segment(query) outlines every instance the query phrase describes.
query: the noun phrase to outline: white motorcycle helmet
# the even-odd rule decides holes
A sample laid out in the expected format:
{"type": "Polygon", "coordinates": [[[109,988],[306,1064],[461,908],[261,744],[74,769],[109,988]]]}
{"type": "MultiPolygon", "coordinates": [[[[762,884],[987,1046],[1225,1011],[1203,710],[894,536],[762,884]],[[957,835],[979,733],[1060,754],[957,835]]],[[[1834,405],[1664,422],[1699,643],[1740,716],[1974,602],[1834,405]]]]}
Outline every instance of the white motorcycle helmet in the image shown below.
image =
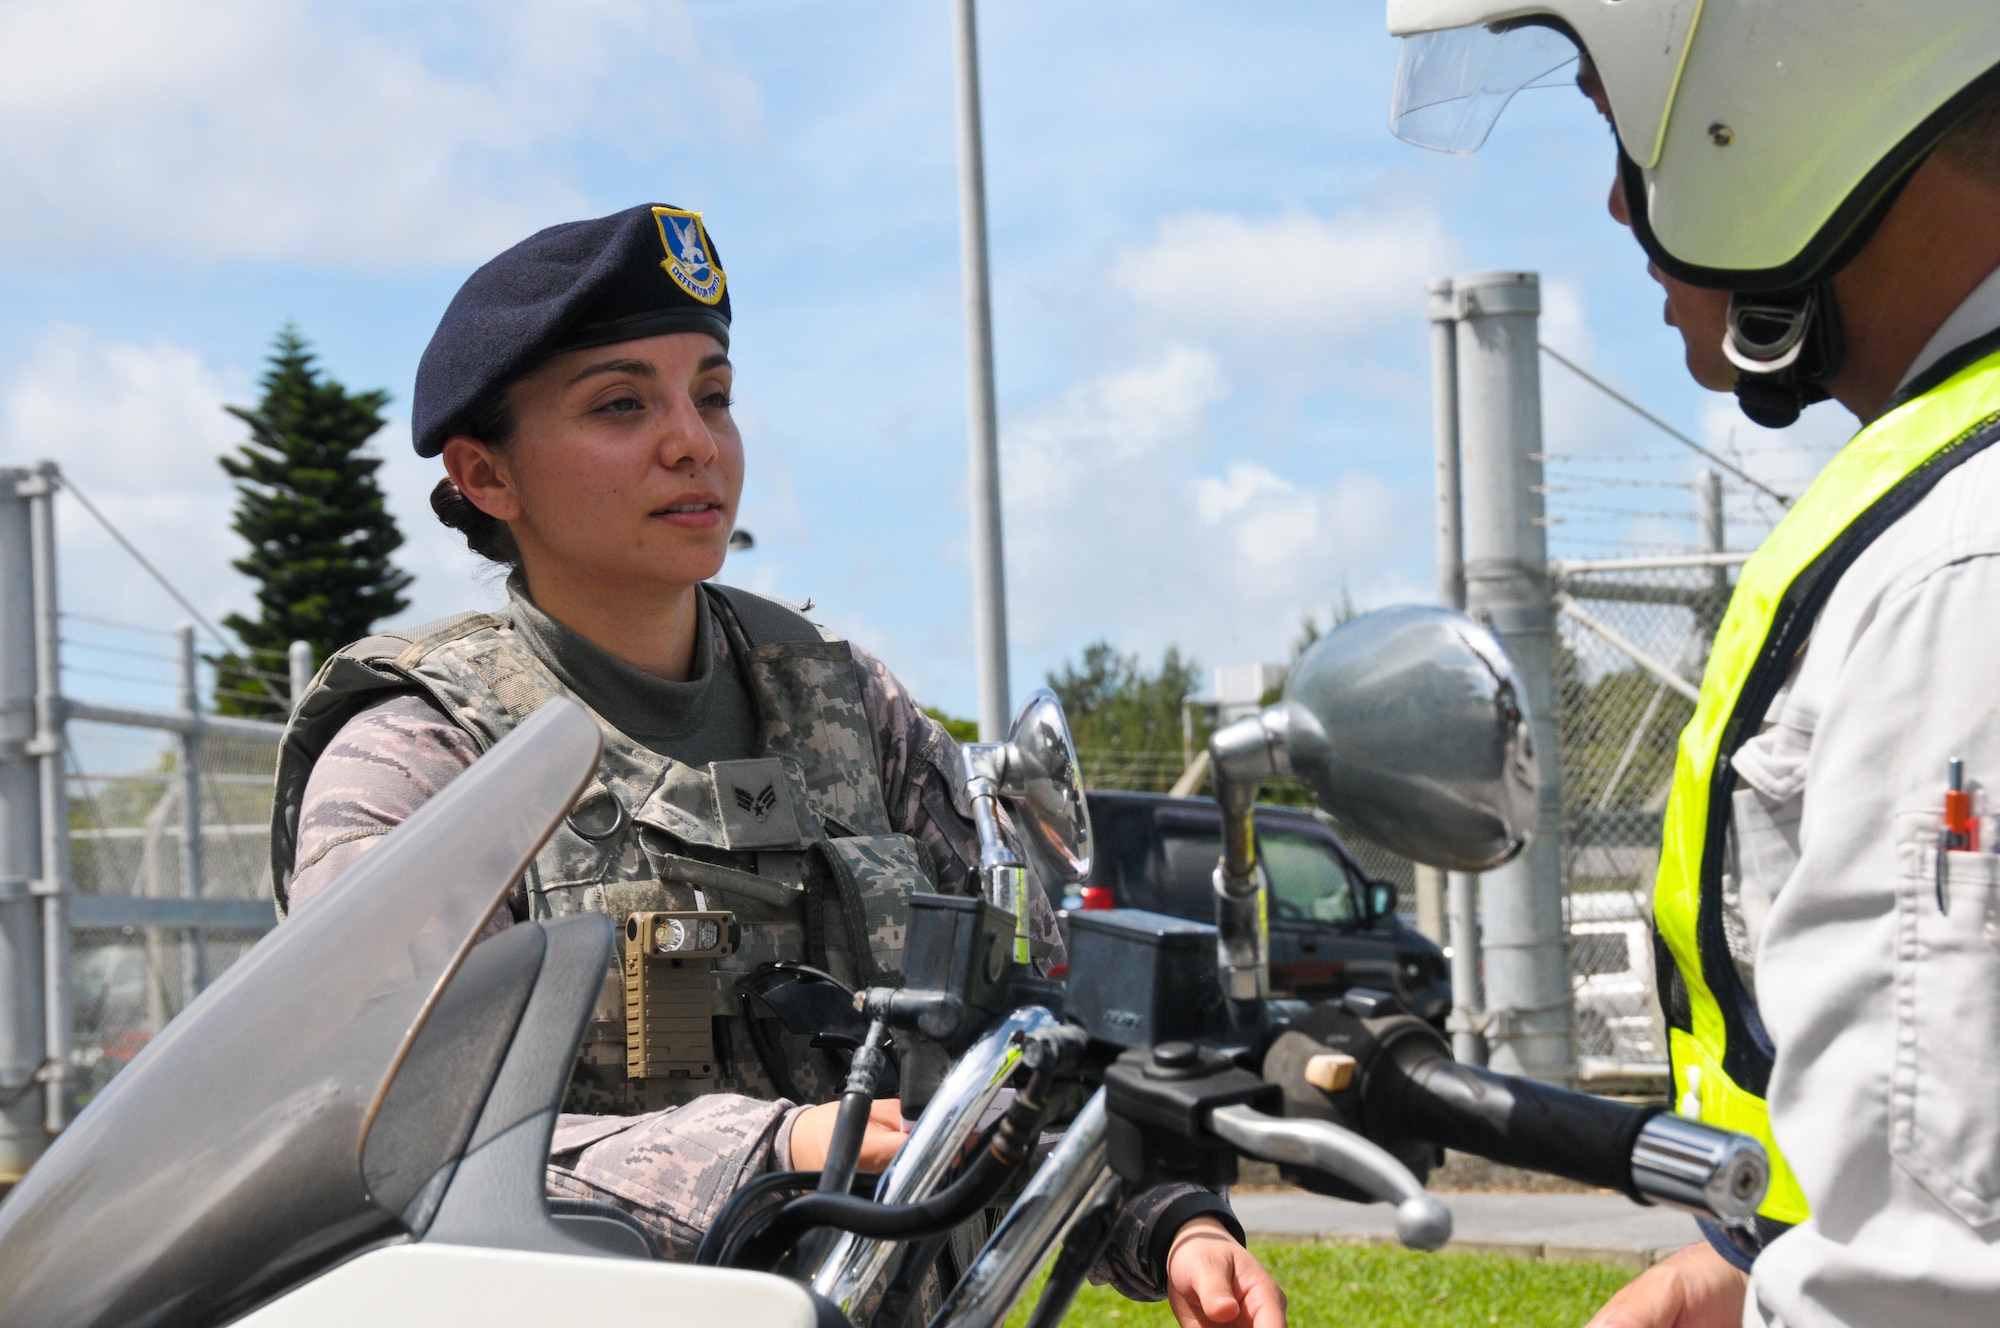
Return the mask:
{"type": "Polygon", "coordinates": [[[1405,140],[1454,153],[1475,151],[1516,91],[1573,78],[1579,50],[1594,63],[1610,104],[1621,150],[1620,178],[1635,232],[1654,263],[1679,281],[1733,292],[1727,353],[1743,374],[1738,396],[1758,423],[1786,424],[1839,367],[1839,319],[1825,282],[1863,247],[1912,171],[1958,120],[2000,90],[2000,0],[1388,0],[1388,29],[1404,39],[1390,128],[1405,140]]]}

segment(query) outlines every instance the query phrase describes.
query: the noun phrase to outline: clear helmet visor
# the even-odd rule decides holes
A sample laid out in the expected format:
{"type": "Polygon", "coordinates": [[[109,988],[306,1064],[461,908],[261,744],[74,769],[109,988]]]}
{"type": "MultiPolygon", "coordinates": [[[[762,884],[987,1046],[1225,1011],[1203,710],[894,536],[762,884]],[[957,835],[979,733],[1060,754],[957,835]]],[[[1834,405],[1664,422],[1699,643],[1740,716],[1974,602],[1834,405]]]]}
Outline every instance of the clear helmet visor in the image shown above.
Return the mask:
{"type": "Polygon", "coordinates": [[[1580,53],[1573,41],[1560,31],[1538,24],[1526,24],[1499,31],[1480,25],[1417,34],[1402,40],[1389,124],[1395,136],[1418,146],[1454,153],[1475,153],[1484,143],[1497,119],[1516,93],[1528,88],[1572,86],[1580,53]]]}

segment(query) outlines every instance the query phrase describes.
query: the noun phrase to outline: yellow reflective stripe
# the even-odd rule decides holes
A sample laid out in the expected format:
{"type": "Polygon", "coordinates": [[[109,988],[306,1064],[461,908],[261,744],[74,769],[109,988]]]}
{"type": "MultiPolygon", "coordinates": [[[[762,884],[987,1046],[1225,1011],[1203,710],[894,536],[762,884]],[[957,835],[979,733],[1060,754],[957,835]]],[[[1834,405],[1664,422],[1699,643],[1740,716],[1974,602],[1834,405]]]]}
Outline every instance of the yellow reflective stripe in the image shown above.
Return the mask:
{"type": "Polygon", "coordinates": [[[1685,1079],[1688,1067],[1698,1070],[1696,1092],[1700,1106],[1699,1119],[1706,1124],[1751,1135],[1764,1144],[1771,1161],[1771,1176],[1764,1203],[1758,1208],[1761,1215],[1794,1225],[1808,1217],[1808,1207],[1799,1184],[1773,1139],[1766,1102],[1729,1081],[1716,1058],[1698,1040],[1681,1030],[1670,1030],[1670,1047],[1677,1074],[1685,1079]]]}
{"type": "Polygon", "coordinates": [[[1771,1139],[1765,1103],[1729,1080],[1720,1067],[1728,1036],[1722,1010],[1704,977],[1698,939],[1701,870],[1710,813],[1709,794],[1725,730],[1746,682],[1771,632],[1779,605],[1793,581],[1872,505],[1936,454],[2000,411],[2000,354],[1976,362],[1924,395],[1903,405],[1866,427],[1831,460],[1743,567],[1711,649],[1694,715],[1681,734],[1665,819],[1654,901],[1655,921],[1687,988],[1692,1036],[1675,1029],[1670,1038],[1676,1100],[1688,1090],[1686,1066],[1701,1066],[1698,1094],[1708,1121],[1758,1135],[1772,1152],[1775,1180],[1761,1213],[1788,1222],[1805,1216],[1805,1202],[1771,1139]],[[1778,1174],[1784,1175],[1796,1202],[1796,1218],[1782,1215],[1792,1202],[1779,1196],[1778,1174]],[[1707,1116],[1712,1092],[1717,1110],[1731,1119],[1707,1116]]]}

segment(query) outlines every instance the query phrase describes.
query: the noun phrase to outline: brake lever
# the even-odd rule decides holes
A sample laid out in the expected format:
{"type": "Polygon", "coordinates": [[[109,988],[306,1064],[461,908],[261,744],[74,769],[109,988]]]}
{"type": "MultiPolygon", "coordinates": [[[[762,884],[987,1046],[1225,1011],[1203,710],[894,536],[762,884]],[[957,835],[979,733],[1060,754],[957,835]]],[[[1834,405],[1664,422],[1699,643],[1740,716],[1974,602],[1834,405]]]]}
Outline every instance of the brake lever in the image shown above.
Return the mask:
{"type": "Polygon", "coordinates": [[[1248,1106],[1236,1105],[1215,1108],[1210,1114],[1211,1131],[1242,1153],[1271,1162],[1308,1168],[1337,1178],[1397,1207],[1394,1228],[1403,1246],[1432,1252],[1446,1245],[1452,1233],[1452,1213],[1393,1155],[1365,1137],[1326,1120],[1273,1117],[1248,1106]]]}

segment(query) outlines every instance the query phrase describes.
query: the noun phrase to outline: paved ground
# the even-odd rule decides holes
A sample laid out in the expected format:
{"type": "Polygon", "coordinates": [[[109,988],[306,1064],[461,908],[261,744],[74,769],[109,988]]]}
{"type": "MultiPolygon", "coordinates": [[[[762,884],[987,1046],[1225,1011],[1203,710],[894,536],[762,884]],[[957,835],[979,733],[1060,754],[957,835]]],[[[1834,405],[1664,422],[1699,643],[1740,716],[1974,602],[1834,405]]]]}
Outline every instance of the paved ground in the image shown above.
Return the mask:
{"type": "MultiPolygon", "coordinates": [[[[1460,1251],[1502,1253],[1531,1258],[1582,1260],[1643,1267],[1700,1238],[1693,1217],[1672,1209],[1639,1206],[1620,1196],[1600,1193],[1518,1193],[1465,1191],[1437,1193],[1454,1212],[1454,1236],[1449,1248],[1460,1251]]],[[[1274,1239],[1372,1243],[1393,1242],[1393,1211],[1384,1204],[1358,1205],[1297,1191],[1237,1191],[1231,1195],[1232,1206],[1251,1235],[1274,1239]]]]}

